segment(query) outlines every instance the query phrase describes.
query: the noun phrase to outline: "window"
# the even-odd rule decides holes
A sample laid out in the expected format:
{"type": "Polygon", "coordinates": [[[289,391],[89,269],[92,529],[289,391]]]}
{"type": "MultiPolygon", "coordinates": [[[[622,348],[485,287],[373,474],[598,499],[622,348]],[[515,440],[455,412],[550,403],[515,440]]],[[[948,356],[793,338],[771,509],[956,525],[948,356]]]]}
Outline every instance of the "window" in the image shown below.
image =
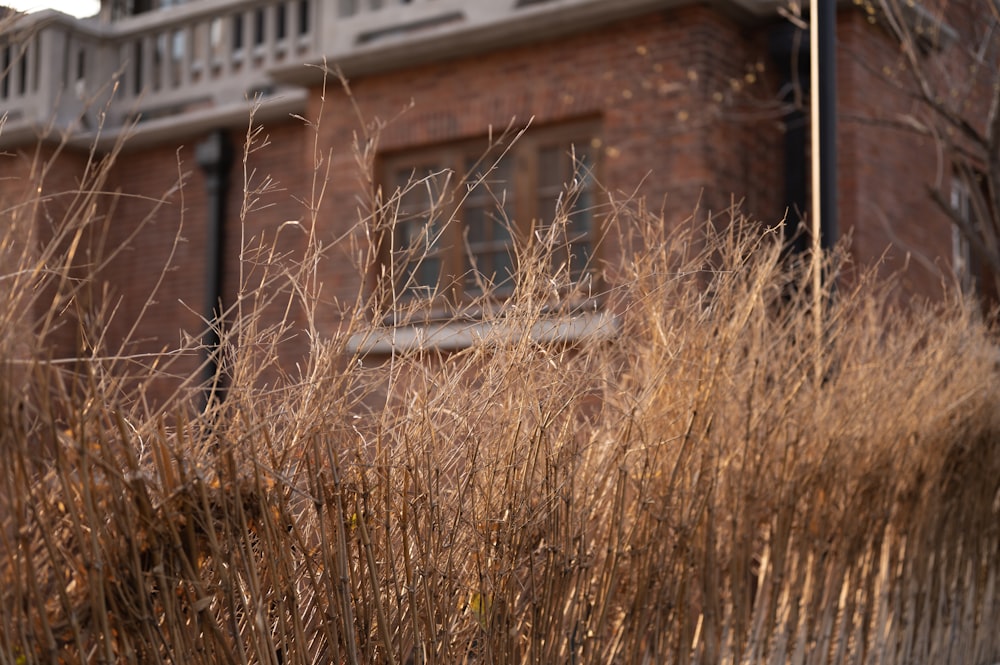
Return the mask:
{"type": "MultiPolygon", "coordinates": [[[[970,250],[969,240],[965,231],[958,224],[952,223],[952,270],[962,291],[968,293],[976,292],[977,286],[978,263],[970,250]]],[[[977,221],[979,201],[974,200],[973,191],[968,180],[957,174],[952,177],[951,196],[951,206],[957,216],[963,223],[966,229],[979,229],[977,221]]],[[[973,173],[972,176],[981,187],[982,179],[980,173],[973,173]]]]}
{"type": "Polygon", "coordinates": [[[551,269],[565,284],[578,284],[590,278],[597,236],[596,217],[595,155],[598,143],[596,122],[563,127],[529,130],[512,141],[501,139],[491,146],[485,139],[384,156],[380,161],[380,179],[389,204],[385,215],[389,221],[381,241],[382,285],[391,303],[413,302],[431,303],[444,313],[467,304],[510,296],[517,283],[518,248],[536,239],[552,246],[551,269]]]}

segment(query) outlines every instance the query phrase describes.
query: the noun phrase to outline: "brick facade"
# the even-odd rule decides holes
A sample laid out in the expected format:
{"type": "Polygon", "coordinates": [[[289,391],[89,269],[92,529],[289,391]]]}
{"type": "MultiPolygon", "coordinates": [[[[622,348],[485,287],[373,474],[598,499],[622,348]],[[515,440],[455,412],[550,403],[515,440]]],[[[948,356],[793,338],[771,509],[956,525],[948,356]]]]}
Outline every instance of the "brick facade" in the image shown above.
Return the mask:
{"type": "Polygon", "coordinates": [[[951,248],[951,228],[947,219],[930,201],[926,188],[943,176],[947,168],[931,139],[895,126],[904,114],[913,113],[915,103],[908,95],[895,89],[889,81],[897,81],[900,58],[897,47],[880,28],[870,24],[862,12],[844,12],[837,28],[841,48],[838,65],[839,111],[839,157],[838,161],[841,224],[851,235],[851,255],[860,267],[878,264],[883,275],[896,274],[907,268],[900,276],[905,290],[911,293],[940,294],[943,281],[947,281],[951,248]]]}
{"type": "MultiPolygon", "coordinates": [[[[779,136],[773,116],[760,121],[741,120],[733,97],[734,80],[742,84],[761,56],[754,53],[755,35],[745,33],[737,23],[705,8],[654,14],[551,41],[363,77],[350,81],[350,100],[335,81],[328,81],[319,144],[332,151],[331,177],[328,186],[328,211],[352,210],[366,196],[359,183],[359,167],[352,145],[355,135],[376,134],[380,154],[486,136],[489,127],[496,132],[509,125],[541,128],[593,118],[600,126],[599,178],[614,199],[640,198],[678,224],[699,209],[701,215],[730,208],[735,192],[743,210],[766,221],[781,218],[780,153],[772,149],[779,136]],[[366,130],[362,123],[380,125],[380,131],[366,130]]],[[[351,297],[357,290],[356,262],[342,261],[330,266],[337,297],[351,297]]],[[[358,222],[358,215],[332,215],[333,235],[343,234],[358,222]]],[[[319,88],[313,89],[310,117],[320,115],[319,88]]],[[[603,258],[614,264],[617,249],[606,246],[603,258]]],[[[773,95],[773,90],[754,90],[758,96],[773,95]]]]}
{"type": "MultiPolygon", "coordinates": [[[[372,195],[354,148],[355,137],[377,134],[378,155],[485,136],[490,127],[523,126],[546,127],[588,118],[600,124],[600,182],[615,199],[639,198],[677,224],[694,214],[725,211],[735,199],[744,213],[772,225],[785,215],[782,115],[774,103],[781,84],[767,46],[771,24],[748,23],[713,8],[698,6],[662,11],[546,40],[351,78],[352,100],[334,80],[312,85],[306,115],[314,124],[295,119],[265,123],[258,148],[241,164],[246,127],[230,128],[237,155],[228,203],[224,289],[226,302],[235,303],[242,271],[243,293],[255,294],[259,270],[238,261],[239,246],[268,245],[278,235],[280,253],[299,257],[314,216],[309,205],[319,188],[325,188],[321,207],[314,212],[317,238],[332,245],[319,269],[323,297],[317,313],[320,330],[335,330],[345,316],[359,315],[351,309],[365,278],[365,203],[372,195]],[[252,190],[271,176],[273,184],[241,222],[245,173],[252,190]]],[[[883,272],[899,270],[913,254],[902,282],[912,293],[938,294],[950,250],[950,227],[927,199],[922,185],[935,177],[933,146],[871,121],[906,108],[906,97],[887,93],[872,62],[895,62],[895,44],[859,12],[845,9],[839,19],[840,227],[851,235],[851,252],[860,266],[881,262],[883,272]]],[[[172,141],[124,150],[110,171],[96,214],[109,216],[106,235],[89,241],[122,251],[97,276],[117,310],[109,328],[108,344],[128,336],[133,321],[143,313],[128,353],[153,353],[175,348],[184,335],[198,336],[206,279],[207,201],[203,175],[195,161],[194,147],[201,137],[187,137],[182,144],[172,141]]],[[[82,166],[84,155],[67,153],[56,160],[57,170],[46,187],[62,188],[82,166]]],[[[308,346],[300,334],[280,347],[286,363],[298,358],[308,346]]],[[[194,356],[179,359],[171,373],[188,375],[202,359],[194,356]]],[[[9,196],[25,182],[14,177],[0,185],[9,196]]],[[[4,158],[0,168],[16,174],[24,167],[4,158]]],[[[612,264],[620,251],[613,243],[601,257],[612,264]]],[[[60,337],[61,353],[73,354],[74,340],[60,337]]],[[[273,304],[274,319],[284,316],[284,301],[273,304]]],[[[161,396],[172,388],[166,384],[150,390],[161,396]]],[[[292,307],[292,320],[302,321],[303,313],[292,307]]]]}

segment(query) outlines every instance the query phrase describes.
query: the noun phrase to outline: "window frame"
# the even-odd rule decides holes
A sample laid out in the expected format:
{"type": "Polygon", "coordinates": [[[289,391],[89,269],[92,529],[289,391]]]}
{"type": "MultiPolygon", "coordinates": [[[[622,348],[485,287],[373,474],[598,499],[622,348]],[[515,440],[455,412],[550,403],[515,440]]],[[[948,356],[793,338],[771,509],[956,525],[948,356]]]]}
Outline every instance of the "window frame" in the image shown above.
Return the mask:
{"type": "MultiPolygon", "coordinates": [[[[554,215],[543,215],[540,186],[540,161],[543,150],[561,150],[560,167],[567,166],[571,148],[584,156],[588,182],[579,190],[587,193],[587,205],[575,211],[586,214],[586,231],[572,240],[587,247],[586,263],[572,281],[574,285],[588,279],[593,292],[600,291],[598,264],[605,223],[600,211],[605,202],[600,186],[601,125],[599,119],[593,118],[541,127],[491,137],[485,136],[452,142],[408,148],[379,155],[376,162],[376,180],[383,194],[385,223],[380,226],[373,284],[379,292],[376,308],[384,323],[396,323],[397,305],[403,305],[428,321],[458,317],[479,318],[483,306],[501,307],[513,291],[518,270],[515,246],[525,247],[542,228],[543,220],[554,215]],[[441,237],[446,244],[431,252],[442,261],[437,286],[421,296],[399,282],[410,274],[409,265],[402,257],[401,222],[407,219],[405,211],[396,219],[402,205],[403,173],[412,186],[430,192],[431,184],[420,175],[425,170],[450,179],[438,197],[434,219],[444,223],[441,237]],[[468,278],[477,272],[473,258],[498,249],[484,246],[477,253],[469,240],[469,220],[464,214],[471,200],[493,198],[499,204],[503,198],[498,187],[480,196],[496,172],[495,165],[502,155],[508,162],[510,174],[504,223],[510,223],[509,238],[493,238],[494,243],[508,241],[513,254],[509,262],[512,284],[497,288],[498,275],[494,275],[494,288],[485,297],[468,278]]],[[[559,185],[564,199],[570,182],[559,185]]],[[[569,254],[563,254],[564,263],[572,260],[569,254]]]]}
{"type": "MultiPolygon", "coordinates": [[[[985,177],[979,169],[957,169],[953,170],[950,192],[950,202],[953,214],[968,229],[979,229],[983,212],[980,207],[987,204],[985,177]]],[[[981,277],[982,265],[971,245],[965,231],[954,219],[951,223],[951,270],[962,293],[978,295],[981,291],[981,277]]]]}

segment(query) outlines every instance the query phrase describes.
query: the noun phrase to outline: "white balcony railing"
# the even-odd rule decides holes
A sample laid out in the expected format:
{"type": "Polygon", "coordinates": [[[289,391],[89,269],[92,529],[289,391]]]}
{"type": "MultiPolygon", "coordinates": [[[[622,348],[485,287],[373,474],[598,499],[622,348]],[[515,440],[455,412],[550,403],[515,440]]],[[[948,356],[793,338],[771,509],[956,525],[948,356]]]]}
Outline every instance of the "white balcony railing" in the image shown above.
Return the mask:
{"type": "Polygon", "coordinates": [[[307,61],[317,56],[320,0],[207,0],[104,24],[94,19],[76,20],[56,12],[43,12],[22,18],[6,35],[0,53],[3,77],[0,81],[0,111],[7,116],[5,135],[53,123],[59,129],[93,130],[100,124],[113,129],[137,117],[146,120],[243,101],[247,96],[275,93],[275,84],[267,72],[279,65],[307,61]]]}
{"type": "Polygon", "coordinates": [[[276,66],[309,60],[318,55],[318,29],[322,0],[228,0],[224,2],[197,2],[120,21],[115,24],[114,38],[109,45],[111,60],[120,65],[120,90],[113,103],[123,116],[140,112],[147,118],[242,99],[248,95],[273,93],[274,84],[267,73],[276,66]]]}
{"type": "MultiPolygon", "coordinates": [[[[114,21],[93,18],[78,20],[51,10],[21,17],[0,34],[0,116],[6,116],[0,142],[10,144],[50,129],[89,136],[100,126],[108,134],[136,119],[143,123],[171,117],[176,123],[198,114],[204,118],[256,95],[277,97],[307,80],[304,63],[354,63],[359,71],[414,61],[418,57],[480,46],[487,40],[523,38],[524,34],[602,20],[630,11],[678,4],[678,0],[365,0],[189,0],[184,4],[114,21]]],[[[769,5],[774,3],[746,0],[732,0],[739,4],[769,5]]]]}
{"type": "Polygon", "coordinates": [[[16,134],[16,128],[47,124],[65,125],[79,114],[81,107],[73,97],[74,81],[69,74],[81,66],[77,58],[78,54],[87,51],[90,45],[83,46],[87,33],[75,31],[74,20],[60,15],[52,15],[48,21],[36,25],[21,20],[0,39],[0,115],[4,118],[6,135],[16,134]]]}

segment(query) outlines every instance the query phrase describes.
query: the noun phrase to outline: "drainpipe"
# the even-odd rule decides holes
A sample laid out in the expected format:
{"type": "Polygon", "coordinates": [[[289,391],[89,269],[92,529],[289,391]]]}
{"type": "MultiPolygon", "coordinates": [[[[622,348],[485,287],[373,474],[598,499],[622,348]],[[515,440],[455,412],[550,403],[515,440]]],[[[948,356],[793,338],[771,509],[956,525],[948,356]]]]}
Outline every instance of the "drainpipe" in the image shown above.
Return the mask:
{"type": "Polygon", "coordinates": [[[813,0],[812,43],[815,54],[812,66],[814,84],[811,88],[812,94],[814,136],[813,141],[814,158],[813,163],[814,173],[813,180],[814,192],[813,196],[814,208],[819,217],[820,244],[823,249],[830,249],[836,244],[838,231],[837,210],[837,167],[836,86],[836,21],[837,3],[832,0],[813,0]]]}
{"type": "MultiPolygon", "coordinates": [[[[821,253],[835,245],[837,228],[836,139],[836,65],[836,2],[832,0],[811,0],[810,23],[810,78],[811,148],[813,260],[812,264],[813,314],[815,342],[814,379],[818,386],[824,382],[825,376],[823,359],[825,354],[823,285],[830,278],[822,274],[821,253]]],[[[833,293],[833,283],[829,283],[829,293],[833,293]]]]}
{"type": "Polygon", "coordinates": [[[784,209],[788,215],[784,229],[786,251],[789,255],[800,256],[809,249],[809,238],[801,227],[802,217],[808,209],[807,116],[799,101],[809,87],[809,55],[806,45],[807,35],[795,25],[787,21],[779,24],[771,31],[769,50],[780,76],[781,101],[786,105],[787,111],[782,118],[784,129],[783,162],[784,209]]]}
{"type": "Polygon", "coordinates": [[[214,404],[220,403],[225,399],[226,381],[220,369],[220,331],[224,315],[223,289],[225,265],[225,238],[226,205],[230,172],[233,160],[233,151],[226,132],[222,130],[217,130],[196,146],[195,154],[196,162],[204,173],[207,198],[206,263],[205,298],[202,313],[208,325],[203,337],[205,360],[202,381],[204,388],[204,410],[209,409],[214,404]]]}
{"type": "Polygon", "coordinates": [[[824,251],[833,248],[838,238],[837,204],[836,74],[836,2],[821,0],[816,14],[818,31],[817,56],[815,63],[810,59],[810,35],[788,21],[774,27],[770,37],[770,53],[781,75],[782,100],[788,104],[789,109],[782,119],[785,126],[784,157],[784,173],[785,207],[792,217],[786,231],[789,252],[799,254],[810,249],[810,239],[806,234],[800,233],[798,216],[809,210],[817,210],[812,218],[819,221],[819,244],[824,251]],[[812,137],[819,142],[812,150],[815,160],[812,204],[809,199],[809,137],[810,117],[796,101],[808,93],[816,100],[815,110],[818,114],[817,131],[812,137]],[[811,75],[814,63],[817,74],[811,75]],[[811,85],[814,78],[819,85],[811,85]]]}

